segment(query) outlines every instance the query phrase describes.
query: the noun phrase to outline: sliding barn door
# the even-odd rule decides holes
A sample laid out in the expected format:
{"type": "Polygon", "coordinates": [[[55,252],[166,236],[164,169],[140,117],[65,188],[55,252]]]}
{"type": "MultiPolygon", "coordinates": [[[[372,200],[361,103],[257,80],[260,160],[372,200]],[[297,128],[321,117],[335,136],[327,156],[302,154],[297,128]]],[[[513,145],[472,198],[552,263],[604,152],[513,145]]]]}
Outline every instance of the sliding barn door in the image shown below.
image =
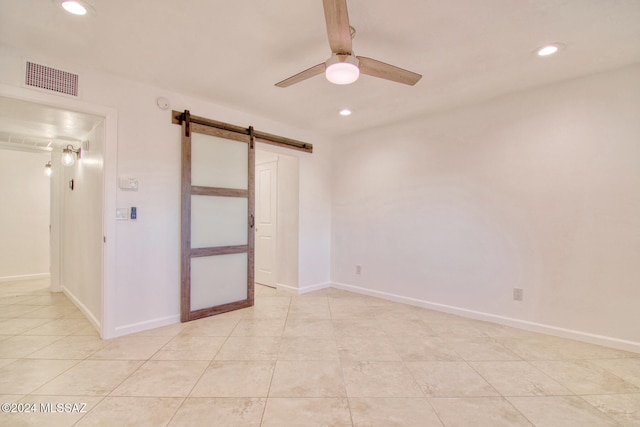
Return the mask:
{"type": "Polygon", "coordinates": [[[253,305],[254,297],[253,257],[254,249],[254,143],[251,129],[246,135],[192,122],[186,111],[182,121],[182,226],[181,317],[183,322],[217,314],[253,305]]]}

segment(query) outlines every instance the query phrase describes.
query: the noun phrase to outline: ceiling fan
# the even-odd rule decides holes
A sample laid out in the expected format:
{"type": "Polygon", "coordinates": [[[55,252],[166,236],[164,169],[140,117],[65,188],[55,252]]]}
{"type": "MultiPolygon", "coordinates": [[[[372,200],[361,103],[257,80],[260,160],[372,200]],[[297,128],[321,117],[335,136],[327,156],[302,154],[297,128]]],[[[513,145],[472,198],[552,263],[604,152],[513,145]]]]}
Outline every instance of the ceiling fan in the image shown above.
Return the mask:
{"type": "Polygon", "coordinates": [[[377,60],[361,56],[354,56],[352,49],[352,28],[349,24],[346,0],[323,0],[324,11],[330,48],[333,54],[327,61],[312,67],[282,81],[274,85],[284,88],[318,75],[324,72],[329,81],[336,84],[350,84],[357,80],[360,73],[409,85],[414,85],[421,79],[421,75],[377,60]]]}

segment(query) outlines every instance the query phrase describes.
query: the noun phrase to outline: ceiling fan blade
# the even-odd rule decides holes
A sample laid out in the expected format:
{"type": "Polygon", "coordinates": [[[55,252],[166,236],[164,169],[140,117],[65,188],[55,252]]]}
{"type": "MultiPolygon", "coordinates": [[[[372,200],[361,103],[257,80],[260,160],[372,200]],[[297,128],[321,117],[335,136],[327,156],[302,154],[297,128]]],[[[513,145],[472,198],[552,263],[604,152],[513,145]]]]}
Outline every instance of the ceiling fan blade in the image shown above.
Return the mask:
{"type": "Polygon", "coordinates": [[[413,86],[421,79],[422,75],[388,64],[366,57],[357,56],[361,73],[413,86]]]}
{"type": "Polygon", "coordinates": [[[352,40],[347,7],[346,0],[323,0],[324,11],[330,48],[334,54],[352,54],[352,40]]]}
{"type": "Polygon", "coordinates": [[[275,86],[285,88],[292,85],[300,82],[315,76],[321,74],[325,71],[325,63],[321,63],[303,71],[280,82],[275,84],[275,86]]]}

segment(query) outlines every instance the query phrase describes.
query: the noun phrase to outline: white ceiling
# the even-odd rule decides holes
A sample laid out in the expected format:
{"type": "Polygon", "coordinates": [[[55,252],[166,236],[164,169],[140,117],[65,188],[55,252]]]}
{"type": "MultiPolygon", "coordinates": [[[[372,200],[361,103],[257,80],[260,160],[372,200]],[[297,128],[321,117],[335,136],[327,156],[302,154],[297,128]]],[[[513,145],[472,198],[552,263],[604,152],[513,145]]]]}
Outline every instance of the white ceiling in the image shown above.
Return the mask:
{"type": "Polygon", "coordinates": [[[31,149],[54,149],[71,144],[77,149],[85,138],[103,119],[99,117],[76,112],[66,111],[51,107],[5,97],[0,97],[0,148],[31,149]]]}
{"type": "Polygon", "coordinates": [[[350,23],[357,29],[353,52],[423,74],[422,79],[414,88],[363,75],[353,86],[334,86],[320,76],[285,89],[275,87],[274,83],[326,60],[330,55],[321,0],[243,0],[239,1],[165,0],[89,0],[97,12],[85,18],[66,14],[54,0],[0,0],[0,42],[35,54],[112,73],[190,95],[328,135],[341,135],[479,101],[512,92],[640,62],[640,0],[348,0],[350,23]],[[532,53],[538,47],[554,42],[563,42],[567,48],[554,57],[540,58],[532,53]],[[352,117],[340,117],[337,112],[344,107],[354,110],[352,117]]]}

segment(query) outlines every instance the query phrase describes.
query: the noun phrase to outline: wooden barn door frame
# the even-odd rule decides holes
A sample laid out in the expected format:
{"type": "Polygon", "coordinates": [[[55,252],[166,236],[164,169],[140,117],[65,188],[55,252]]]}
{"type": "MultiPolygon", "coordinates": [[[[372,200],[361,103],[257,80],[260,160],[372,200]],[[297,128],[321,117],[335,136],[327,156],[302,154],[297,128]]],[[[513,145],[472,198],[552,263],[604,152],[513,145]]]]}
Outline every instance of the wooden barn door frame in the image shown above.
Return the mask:
{"type": "Polygon", "coordinates": [[[254,257],[255,235],[254,231],[255,211],[255,141],[297,150],[309,153],[313,153],[313,145],[311,144],[255,130],[251,127],[246,128],[191,115],[187,109],[184,112],[172,111],[172,123],[182,125],[182,165],[181,180],[182,184],[181,229],[181,321],[185,322],[222,313],[252,306],[254,302],[254,257]],[[192,165],[192,151],[191,136],[192,132],[200,133],[247,144],[248,153],[248,189],[221,188],[213,187],[193,186],[191,181],[192,165]],[[205,196],[247,198],[247,245],[224,246],[201,248],[192,248],[191,233],[192,195],[205,196]],[[192,310],[191,273],[191,263],[193,258],[247,253],[247,299],[192,310]]]}

